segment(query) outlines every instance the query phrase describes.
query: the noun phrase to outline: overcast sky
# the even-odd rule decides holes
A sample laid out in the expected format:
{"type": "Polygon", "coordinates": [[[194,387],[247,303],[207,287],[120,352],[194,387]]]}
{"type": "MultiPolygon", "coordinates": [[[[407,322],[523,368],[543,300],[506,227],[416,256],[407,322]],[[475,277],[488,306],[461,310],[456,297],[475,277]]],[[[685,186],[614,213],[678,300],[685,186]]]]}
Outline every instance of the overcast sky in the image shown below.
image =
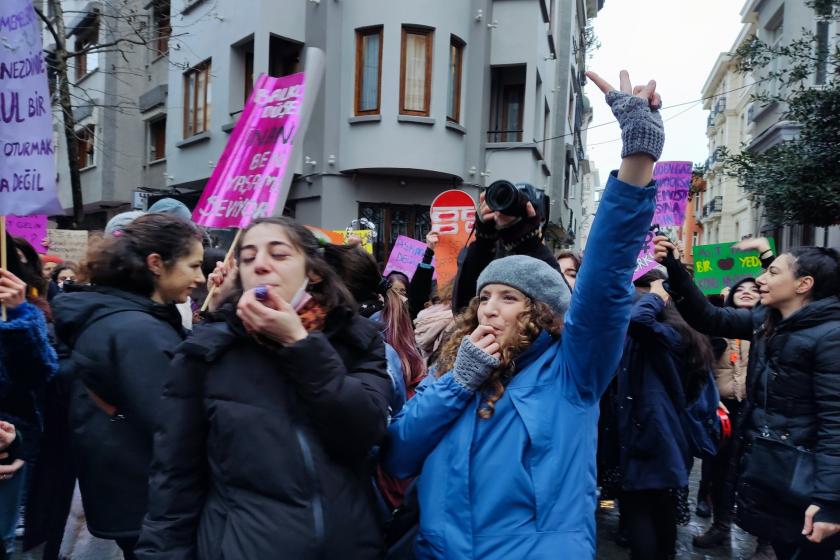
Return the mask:
{"type": "MultiPolygon", "coordinates": [[[[698,103],[689,109],[685,106],[668,110],[668,106],[700,98],[703,85],[719,54],[730,49],[741,29],[740,12],[744,0],[606,0],[604,7],[593,21],[601,46],[587,62],[587,68],[598,73],[617,88],[620,69],[627,69],[634,84],[646,83],[650,79],[657,79],[657,90],[663,96],[666,139],[662,160],[706,161],[708,154],[705,132],[708,112],[698,103]]],[[[621,142],[602,143],[620,138],[620,128],[614,124],[590,129],[588,133],[588,155],[600,171],[603,185],[609,170],[617,169],[620,163],[621,142]]],[[[592,102],[594,117],[591,126],[614,120],[601,92],[590,80],[584,91],[592,102]]]]}

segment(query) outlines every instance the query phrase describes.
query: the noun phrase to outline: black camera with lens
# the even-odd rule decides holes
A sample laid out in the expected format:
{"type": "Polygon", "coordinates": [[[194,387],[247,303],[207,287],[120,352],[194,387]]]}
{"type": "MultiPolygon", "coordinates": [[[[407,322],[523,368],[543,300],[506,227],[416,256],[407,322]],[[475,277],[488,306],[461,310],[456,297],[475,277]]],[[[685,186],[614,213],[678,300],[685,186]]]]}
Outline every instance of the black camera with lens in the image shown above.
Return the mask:
{"type": "Polygon", "coordinates": [[[485,201],[491,210],[499,212],[508,216],[527,218],[527,203],[531,202],[541,222],[546,221],[548,214],[549,198],[542,189],[538,189],[528,183],[515,183],[505,180],[498,180],[489,185],[485,193],[485,201]]]}

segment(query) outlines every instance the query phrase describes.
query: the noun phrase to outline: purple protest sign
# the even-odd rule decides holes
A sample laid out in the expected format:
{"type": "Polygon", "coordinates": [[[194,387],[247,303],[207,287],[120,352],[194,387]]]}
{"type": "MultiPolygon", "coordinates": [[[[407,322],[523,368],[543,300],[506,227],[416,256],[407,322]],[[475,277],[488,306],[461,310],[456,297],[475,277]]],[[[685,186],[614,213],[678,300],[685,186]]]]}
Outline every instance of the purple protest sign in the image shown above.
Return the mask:
{"type": "Polygon", "coordinates": [[[259,77],[228,142],[193,214],[194,221],[200,225],[219,228],[244,228],[255,218],[271,216],[280,200],[285,201],[293,172],[289,167],[295,142],[302,137],[303,102],[305,93],[303,72],[279,78],[270,77],[264,74],[259,77]]]}
{"type": "MultiPolygon", "coordinates": [[[[410,279],[412,279],[418,266],[422,261],[427,247],[426,243],[404,236],[400,235],[395,242],[388,261],[383,273],[386,277],[391,272],[399,272],[404,274],[410,279]]],[[[433,259],[432,266],[435,264],[433,259]]]]}
{"type": "Polygon", "coordinates": [[[681,226],[683,223],[690,189],[693,165],[691,161],[665,161],[656,163],[653,178],[657,184],[656,207],[653,222],[661,227],[674,226],[681,226]]]}
{"type": "Polygon", "coordinates": [[[657,267],[659,263],[654,260],[654,255],[655,247],[652,241],[656,234],[650,230],[647,234],[641,250],[637,258],[637,266],[632,278],[633,282],[651,270],[657,267]]]}
{"type": "Polygon", "coordinates": [[[13,236],[22,238],[29,242],[36,251],[43,254],[47,253],[47,248],[42,244],[48,235],[47,228],[47,215],[18,216],[9,215],[6,219],[6,224],[7,232],[13,236]]]}
{"type": "Polygon", "coordinates": [[[30,0],[3,0],[0,4],[0,104],[0,215],[60,214],[64,212],[56,197],[55,164],[50,96],[47,80],[47,66],[42,53],[43,45],[38,18],[30,0]]]}

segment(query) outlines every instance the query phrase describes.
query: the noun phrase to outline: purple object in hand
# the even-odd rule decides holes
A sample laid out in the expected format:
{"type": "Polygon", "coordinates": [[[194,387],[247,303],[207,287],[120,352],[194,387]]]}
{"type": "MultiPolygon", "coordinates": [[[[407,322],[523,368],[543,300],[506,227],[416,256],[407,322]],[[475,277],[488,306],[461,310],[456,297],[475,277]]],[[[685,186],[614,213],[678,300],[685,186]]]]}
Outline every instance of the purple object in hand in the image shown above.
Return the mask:
{"type": "Polygon", "coordinates": [[[268,287],[264,285],[258,285],[254,290],[254,294],[256,299],[260,301],[265,301],[268,297],[268,287]]]}

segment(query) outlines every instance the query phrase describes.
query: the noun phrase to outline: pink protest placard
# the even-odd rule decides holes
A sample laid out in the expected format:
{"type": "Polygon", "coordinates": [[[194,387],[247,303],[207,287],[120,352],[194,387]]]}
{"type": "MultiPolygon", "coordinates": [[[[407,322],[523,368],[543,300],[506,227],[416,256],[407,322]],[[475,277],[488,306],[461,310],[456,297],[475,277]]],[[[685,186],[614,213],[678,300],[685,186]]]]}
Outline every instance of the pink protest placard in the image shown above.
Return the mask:
{"type": "Polygon", "coordinates": [[[632,279],[634,281],[649,271],[657,267],[659,263],[654,260],[654,253],[655,247],[652,241],[656,234],[654,231],[649,231],[647,234],[641,250],[637,258],[637,266],[632,279]]]}
{"type": "Polygon", "coordinates": [[[63,210],[57,198],[56,184],[55,147],[53,140],[53,116],[47,79],[48,65],[44,58],[41,24],[30,0],[1,0],[0,5],[0,148],[0,215],[62,214],[63,210]]]}
{"type": "MultiPolygon", "coordinates": [[[[395,242],[383,274],[385,276],[394,271],[403,273],[411,280],[415,273],[417,268],[422,261],[427,247],[426,243],[404,236],[400,235],[395,242]]],[[[435,265],[434,258],[431,266],[435,265]]]]}
{"type": "Polygon", "coordinates": [[[285,201],[293,170],[289,168],[294,144],[302,135],[301,124],[303,117],[302,110],[304,99],[304,73],[299,73],[275,79],[264,74],[259,77],[228,142],[193,214],[194,221],[202,226],[222,228],[244,228],[255,218],[271,216],[280,200],[285,201]]]}
{"type": "Polygon", "coordinates": [[[691,182],[693,164],[689,161],[659,161],[655,167],[653,177],[657,184],[656,209],[652,223],[662,227],[683,225],[691,182]]]}
{"type": "Polygon", "coordinates": [[[9,234],[13,236],[22,238],[29,242],[36,251],[43,254],[47,253],[47,248],[43,246],[43,240],[48,237],[47,226],[47,215],[22,216],[10,215],[6,219],[6,227],[9,234]]]}

